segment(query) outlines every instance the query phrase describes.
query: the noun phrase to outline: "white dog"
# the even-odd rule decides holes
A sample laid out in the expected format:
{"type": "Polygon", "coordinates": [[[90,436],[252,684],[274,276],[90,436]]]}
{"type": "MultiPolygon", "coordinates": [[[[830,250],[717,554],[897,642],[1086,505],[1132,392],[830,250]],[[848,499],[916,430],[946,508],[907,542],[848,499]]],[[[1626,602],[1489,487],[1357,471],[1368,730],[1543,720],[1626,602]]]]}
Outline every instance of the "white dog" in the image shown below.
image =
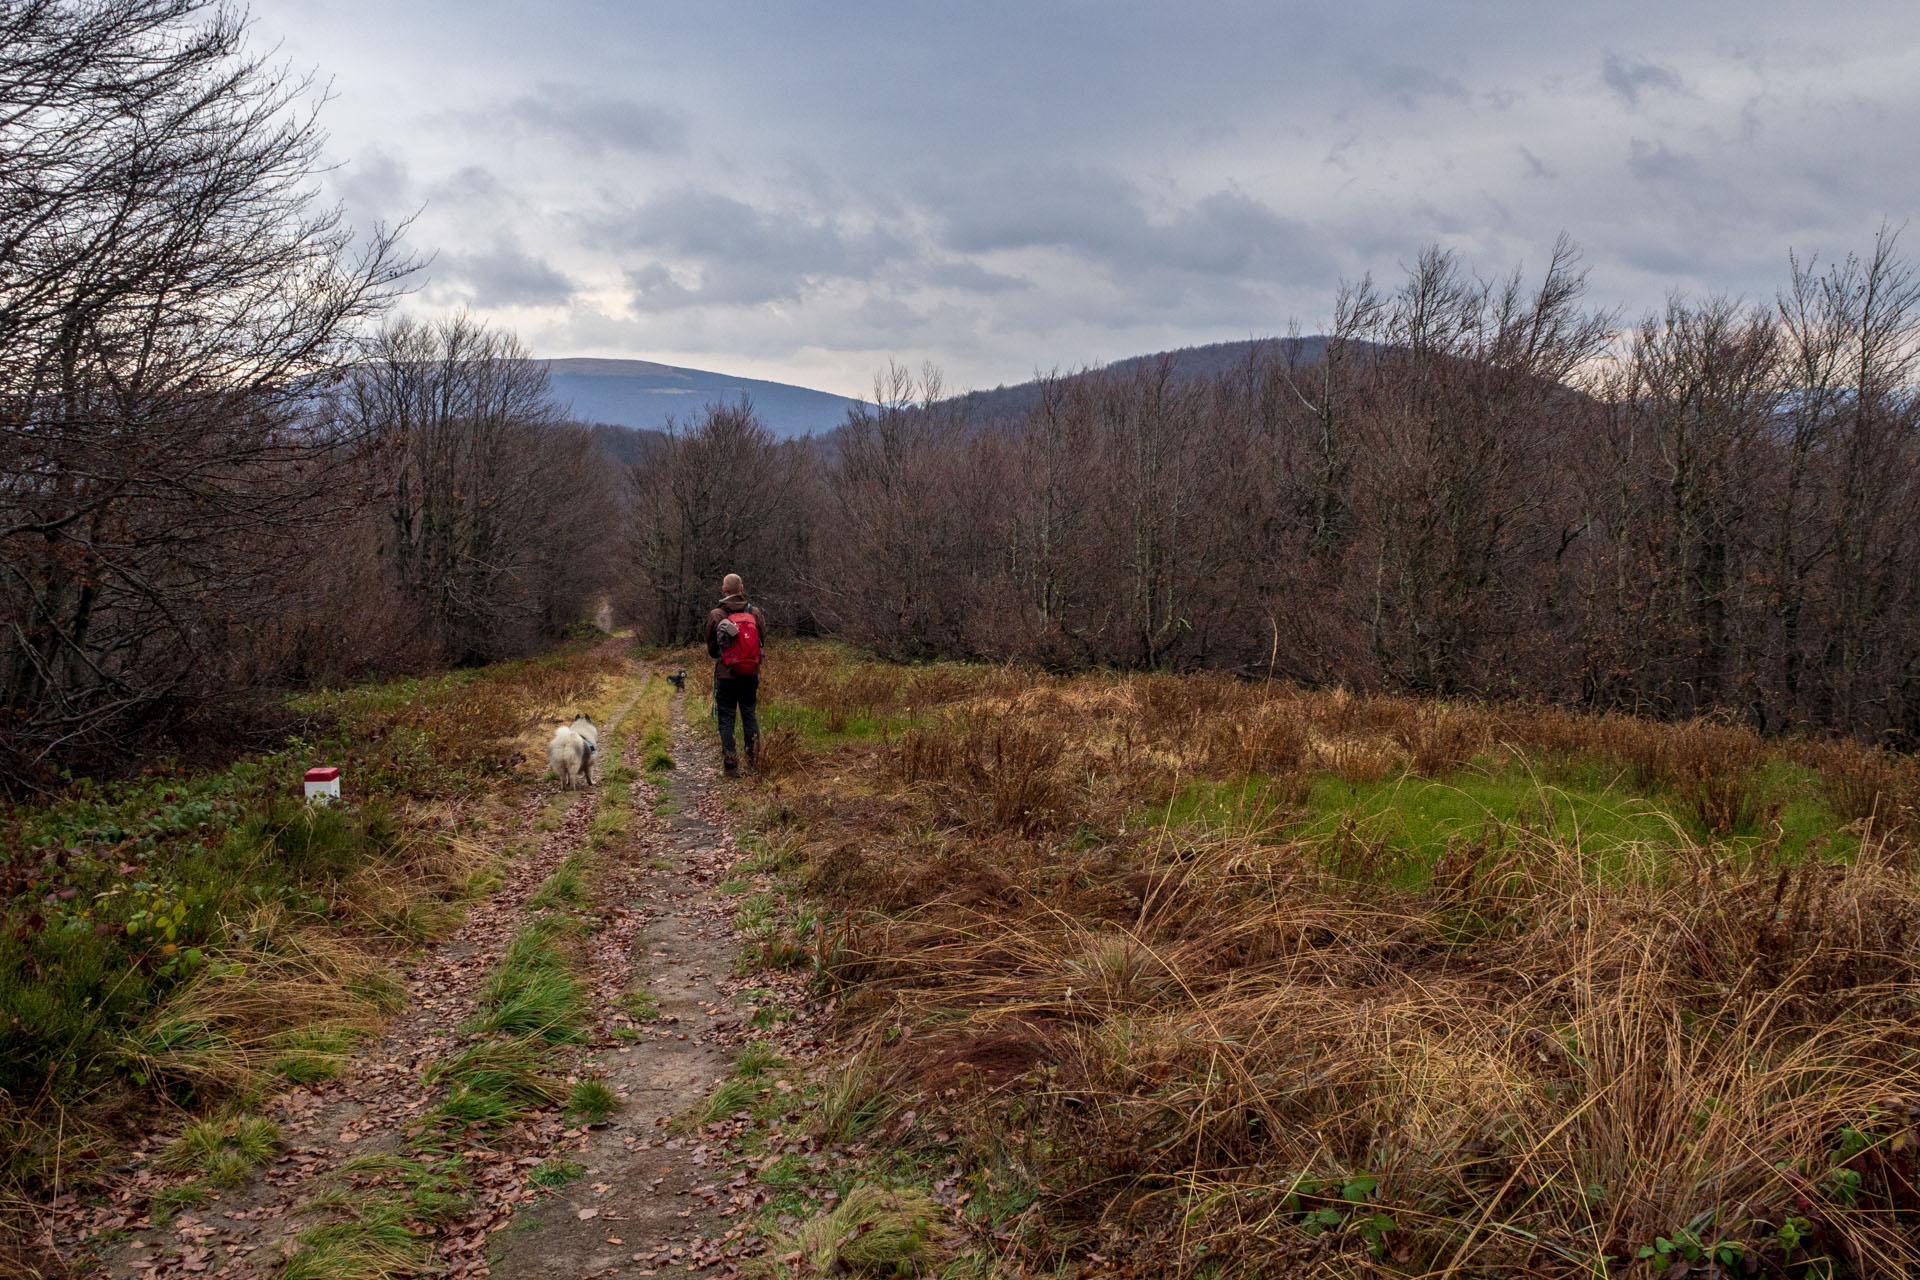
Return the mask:
{"type": "Polygon", "coordinates": [[[569,725],[559,727],[549,745],[549,766],[558,777],[563,789],[572,790],[584,785],[592,785],[592,764],[597,751],[597,729],[588,716],[580,715],[569,725]]]}

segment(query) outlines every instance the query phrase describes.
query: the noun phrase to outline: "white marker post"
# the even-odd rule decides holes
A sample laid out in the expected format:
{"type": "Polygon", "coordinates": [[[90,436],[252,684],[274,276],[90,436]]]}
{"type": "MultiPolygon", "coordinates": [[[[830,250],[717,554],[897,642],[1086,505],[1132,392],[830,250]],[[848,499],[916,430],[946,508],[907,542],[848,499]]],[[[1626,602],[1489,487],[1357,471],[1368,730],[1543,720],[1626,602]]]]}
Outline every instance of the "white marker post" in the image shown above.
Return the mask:
{"type": "Polygon", "coordinates": [[[340,796],[340,770],[337,766],[311,768],[304,774],[305,798],[308,803],[332,803],[338,801],[340,796]]]}

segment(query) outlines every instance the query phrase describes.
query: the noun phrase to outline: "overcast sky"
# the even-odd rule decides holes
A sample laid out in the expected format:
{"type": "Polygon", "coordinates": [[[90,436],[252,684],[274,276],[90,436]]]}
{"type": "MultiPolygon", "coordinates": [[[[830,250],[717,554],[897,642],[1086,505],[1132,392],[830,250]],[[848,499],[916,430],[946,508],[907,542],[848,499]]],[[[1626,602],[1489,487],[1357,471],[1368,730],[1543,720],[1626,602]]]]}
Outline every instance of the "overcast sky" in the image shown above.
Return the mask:
{"type": "MultiPolygon", "coordinates": [[[[1827,257],[1870,246],[1876,227],[1920,214],[1920,20],[1911,1],[1666,0],[1593,5],[1417,0],[1322,3],[684,3],[254,0],[255,40],[330,78],[331,187],[360,224],[420,211],[409,242],[437,259],[409,307],[434,314],[463,306],[516,331],[537,354],[645,358],[859,394],[888,359],[939,364],[953,390],[987,386],[1157,349],[1321,327],[1342,277],[1392,278],[1430,242],[1454,249],[1485,273],[1538,265],[1563,229],[1585,249],[1595,303],[1639,313],[1675,290],[1770,296],[1783,280],[1788,250],[1827,257]]],[[[1920,225],[1902,243],[1920,257],[1920,225]]]]}

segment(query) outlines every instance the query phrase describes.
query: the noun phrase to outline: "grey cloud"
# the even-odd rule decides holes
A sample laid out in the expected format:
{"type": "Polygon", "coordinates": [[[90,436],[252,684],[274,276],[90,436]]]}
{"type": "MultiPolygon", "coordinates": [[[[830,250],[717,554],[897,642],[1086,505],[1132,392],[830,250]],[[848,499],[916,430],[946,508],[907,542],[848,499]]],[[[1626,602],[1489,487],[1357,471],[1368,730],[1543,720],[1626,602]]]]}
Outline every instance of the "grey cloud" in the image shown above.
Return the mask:
{"type": "MultiPolygon", "coordinates": [[[[339,80],[326,120],[346,165],[326,180],[357,220],[427,208],[409,238],[441,259],[424,309],[488,296],[554,298],[577,280],[566,314],[604,307],[627,326],[596,350],[711,345],[753,358],[874,341],[902,316],[859,310],[868,296],[904,301],[926,317],[904,357],[941,359],[958,380],[990,381],[1095,349],[1107,356],[1325,318],[1336,280],[1370,271],[1387,278],[1437,235],[1488,273],[1537,256],[1562,226],[1591,248],[1595,292],[1610,305],[1654,302],[1669,283],[1766,295],[1788,247],[1845,252],[1881,218],[1920,209],[1920,180],[1905,153],[1920,124],[1920,92],[1904,74],[1897,0],[1811,8],[1778,0],[1625,0],[1596,40],[1593,12],[1565,7],[1407,5],[1375,0],[1311,10],[1230,0],[1196,6],[1062,3],[991,7],[607,6],[560,0],[532,24],[451,19],[445,5],[379,6],[372,0],[254,0],[264,28],[339,80]],[[393,38],[367,42],[369,20],[393,38]]],[[[562,334],[558,307],[518,322],[531,333],[562,334]]]]}
{"type": "Polygon", "coordinates": [[[1019,173],[991,182],[946,190],[935,203],[944,220],[948,247],[963,253],[1053,247],[1087,258],[1121,276],[1170,271],[1198,277],[1248,277],[1273,280],[1320,276],[1327,262],[1318,235],[1248,196],[1228,189],[1211,193],[1163,220],[1150,219],[1138,188],[1117,174],[1070,168],[1043,174],[1019,173]],[[1002,198],[1005,191],[1020,192],[1018,201],[1002,198]]]}
{"type": "Polygon", "coordinates": [[[861,303],[850,318],[872,332],[898,337],[917,332],[926,327],[926,318],[898,299],[873,295],[861,303]]]}
{"type": "Polygon", "coordinates": [[[637,303],[648,309],[657,310],[674,309],[694,305],[699,301],[698,296],[675,281],[666,267],[656,262],[627,272],[627,284],[637,303]]]}
{"type": "Polygon", "coordinates": [[[445,284],[466,295],[475,306],[563,305],[574,295],[573,281],[544,261],[528,255],[513,239],[502,237],[489,249],[478,253],[444,255],[436,262],[435,273],[445,284]]]}
{"type": "Polygon", "coordinates": [[[1629,171],[1642,182],[1695,182],[1701,178],[1699,161],[1692,156],[1672,151],[1664,142],[1651,142],[1637,137],[1630,140],[1628,162],[1629,171]]]}
{"type": "Polygon", "coordinates": [[[1470,92],[1458,79],[1440,74],[1424,67],[1408,65],[1397,65],[1375,69],[1365,78],[1375,90],[1385,95],[1405,110],[1416,110],[1429,100],[1437,99],[1461,102],[1468,100],[1470,92]]]}
{"type": "Polygon", "coordinates": [[[1062,166],[1046,172],[1018,171],[960,185],[944,178],[930,185],[930,202],[945,220],[949,246],[963,253],[1042,247],[1111,246],[1145,221],[1136,187],[1119,174],[1062,166]]]}
{"type": "Polygon", "coordinates": [[[1629,60],[1610,50],[1603,58],[1602,78],[1607,87],[1629,105],[1638,105],[1643,91],[1684,92],[1685,85],[1676,71],[1646,60],[1629,60]]]}
{"type": "Polygon", "coordinates": [[[1519,146],[1518,150],[1526,165],[1526,174],[1529,178],[1550,179],[1557,176],[1556,171],[1526,146],[1519,146]]]}
{"type": "Polygon", "coordinates": [[[407,164],[401,159],[380,148],[371,148],[341,169],[334,179],[334,187],[349,209],[373,219],[393,219],[409,211],[410,174],[407,164]]]}
{"type": "Polygon", "coordinates": [[[509,192],[491,171],[481,166],[470,165],[461,168],[446,178],[434,183],[429,189],[429,198],[436,203],[467,204],[471,203],[494,204],[509,197],[509,192]]]}
{"type": "Polygon", "coordinates": [[[687,115],[677,109],[586,91],[566,84],[544,83],[485,116],[484,124],[526,134],[541,134],[560,139],[595,157],[614,151],[635,154],[672,154],[685,150],[687,135],[687,115]]]}
{"type": "Polygon", "coordinates": [[[656,198],[615,217],[601,219],[592,233],[603,249],[642,249],[698,266],[699,286],[691,290],[677,284],[659,262],[629,273],[629,282],[642,304],[659,307],[711,303],[737,305],[800,300],[816,282],[836,278],[869,279],[887,265],[911,257],[911,247],[884,228],[852,229],[832,218],[764,211],[736,198],[705,189],[682,189],[656,198]]]}
{"type": "Polygon", "coordinates": [[[1002,293],[1011,290],[1032,288],[1031,282],[1019,277],[990,271],[969,260],[957,259],[936,262],[925,268],[924,277],[928,284],[986,294],[1002,293]]]}

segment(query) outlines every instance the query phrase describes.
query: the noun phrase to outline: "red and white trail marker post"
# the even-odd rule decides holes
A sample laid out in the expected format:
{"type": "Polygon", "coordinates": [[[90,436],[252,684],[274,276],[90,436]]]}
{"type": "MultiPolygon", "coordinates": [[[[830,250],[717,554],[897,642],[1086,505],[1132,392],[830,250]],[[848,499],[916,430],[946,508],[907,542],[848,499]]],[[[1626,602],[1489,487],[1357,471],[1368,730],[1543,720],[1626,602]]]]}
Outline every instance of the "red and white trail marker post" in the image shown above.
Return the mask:
{"type": "Polygon", "coordinates": [[[340,768],[332,766],[312,768],[306,771],[304,781],[306,802],[323,804],[337,802],[340,797],[340,768]]]}

